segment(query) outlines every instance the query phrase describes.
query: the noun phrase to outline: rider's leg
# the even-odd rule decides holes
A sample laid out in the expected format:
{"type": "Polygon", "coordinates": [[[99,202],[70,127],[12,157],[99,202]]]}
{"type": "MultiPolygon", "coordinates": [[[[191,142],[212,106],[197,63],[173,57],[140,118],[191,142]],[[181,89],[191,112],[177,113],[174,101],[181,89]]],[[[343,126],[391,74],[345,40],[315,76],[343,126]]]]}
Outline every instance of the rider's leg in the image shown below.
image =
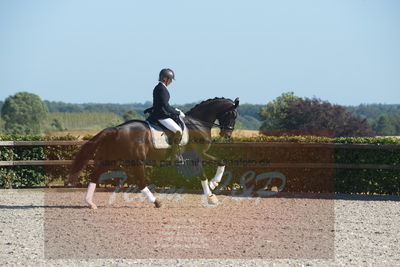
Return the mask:
{"type": "MultiPolygon", "coordinates": [[[[171,146],[170,155],[171,158],[179,153],[179,144],[182,138],[182,130],[178,124],[173,120],[170,118],[166,118],[168,119],[162,119],[158,121],[165,126],[167,128],[175,134],[171,137],[169,137],[169,142],[171,146]]],[[[181,158],[177,158],[178,162],[179,161],[183,160],[181,158]]]]}
{"type": "Polygon", "coordinates": [[[159,122],[167,128],[174,133],[179,132],[182,134],[182,130],[180,126],[172,119],[171,118],[167,118],[165,119],[160,119],[159,122]]]}
{"type": "Polygon", "coordinates": [[[183,159],[181,155],[180,154],[180,144],[179,146],[182,136],[182,135],[180,131],[177,131],[174,136],[172,136],[170,145],[171,143],[171,148],[168,156],[166,157],[173,159],[175,156],[175,163],[182,164],[183,164],[183,159]]]}

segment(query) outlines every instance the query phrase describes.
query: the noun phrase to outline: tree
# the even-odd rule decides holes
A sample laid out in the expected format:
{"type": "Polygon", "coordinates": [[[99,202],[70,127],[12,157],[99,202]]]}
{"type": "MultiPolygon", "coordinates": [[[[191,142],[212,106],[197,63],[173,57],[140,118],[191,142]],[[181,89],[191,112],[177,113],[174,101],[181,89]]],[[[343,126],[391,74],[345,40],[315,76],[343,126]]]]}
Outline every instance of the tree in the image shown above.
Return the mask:
{"type": "Polygon", "coordinates": [[[287,116],[285,110],[288,106],[289,102],[293,103],[299,100],[299,97],[295,96],[293,92],[287,92],[278,97],[271,102],[270,102],[264,107],[262,107],[259,114],[263,121],[262,126],[261,124],[260,130],[268,129],[272,130],[277,129],[283,129],[284,125],[283,124],[287,116]]]}
{"type": "Polygon", "coordinates": [[[240,121],[242,129],[247,129],[256,130],[260,128],[261,124],[261,122],[255,118],[249,115],[246,115],[242,116],[239,112],[239,116],[237,118],[237,125],[236,124],[235,128],[239,129],[238,126],[237,126],[240,121]]]}
{"type": "Polygon", "coordinates": [[[370,126],[365,119],[352,115],[345,107],[338,105],[334,105],[328,102],[316,98],[310,99],[308,98],[304,99],[291,95],[284,95],[268,105],[263,111],[270,111],[269,117],[264,116],[264,118],[269,118],[269,123],[264,123],[263,126],[272,127],[276,128],[263,128],[266,129],[295,130],[333,130],[336,137],[337,136],[373,136],[374,134],[370,126]]]}
{"type": "Polygon", "coordinates": [[[244,116],[252,117],[257,120],[260,121],[261,119],[260,115],[260,111],[263,106],[264,105],[256,104],[240,104],[237,110],[239,114],[239,115],[244,116]]]}
{"type": "Polygon", "coordinates": [[[9,96],[5,101],[2,107],[1,116],[4,121],[4,125],[5,133],[10,134],[41,134],[44,121],[47,115],[48,111],[46,106],[39,96],[31,93],[25,92],[19,92],[13,96],[9,96]]]}
{"type": "Polygon", "coordinates": [[[376,131],[378,135],[385,136],[391,136],[396,135],[397,132],[396,125],[397,127],[395,118],[392,118],[385,114],[386,115],[381,115],[378,120],[374,123],[374,130],[376,131]]]}
{"type": "Polygon", "coordinates": [[[138,118],[137,117],[137,115],[135,111],[131,109],[129,110],[127,110],[123,115],[124,122],[138,118]]]}
{"type": "Polygon", "coordinates": [[[60,131],[64,130],[64,127],[63,127],[61,122],[56,118],[51,122],[51,126],[60,131]]]}
{"type": "Polygon", "coordinates": [[[324,129],[333,130],[336,137],[337,136],[373,136],[374,134],[370,126],[365,119],[352,115],[345,107],[338,105],[333,105],[327,101],[323,101],[317,98],[309,99],[308,98],[304,99],[301,98],[297,101],[293,102],[289,102],[285,112],[287,115],[287,119],[283,122],[284,128],[289,129],[311,130],[315,129],[319,130],[324,129]]]}

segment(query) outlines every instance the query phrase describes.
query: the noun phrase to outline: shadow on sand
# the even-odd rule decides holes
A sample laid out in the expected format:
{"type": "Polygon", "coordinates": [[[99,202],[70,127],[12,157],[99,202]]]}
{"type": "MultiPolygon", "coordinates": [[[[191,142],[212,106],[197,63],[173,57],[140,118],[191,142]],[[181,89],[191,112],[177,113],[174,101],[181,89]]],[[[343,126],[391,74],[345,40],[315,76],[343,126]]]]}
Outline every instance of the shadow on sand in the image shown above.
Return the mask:
{"type": "Polygon", "coordinates": [[[48,208],[67,209],[87,209],[87,206],[65,206],[57,205],[53,206],[47,205],[20,205],[22,206],[14,205],[0,205],[0,210],[5,209],[11,209],[20,210],[31,209],[44,208],[48,208]]]}

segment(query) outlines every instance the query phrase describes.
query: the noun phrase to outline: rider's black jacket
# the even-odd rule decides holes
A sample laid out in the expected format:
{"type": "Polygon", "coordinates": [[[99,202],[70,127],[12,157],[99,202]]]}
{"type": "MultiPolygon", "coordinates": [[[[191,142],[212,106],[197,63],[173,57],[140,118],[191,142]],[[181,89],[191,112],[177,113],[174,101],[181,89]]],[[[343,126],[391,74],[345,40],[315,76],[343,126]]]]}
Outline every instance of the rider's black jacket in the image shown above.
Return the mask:
{"type": "Polygon", "coordinates": [[[176,118],[178,117],[180,113],[171,106],[169,104],[170,95],[165,85],[164,86],[161,82],[154,88],[153,93],[153,107],[146,110],[144,111],[146,112],[151,111],[151,113],[148,119],[156,121],[154,120],[169,118],[176,118]]]}

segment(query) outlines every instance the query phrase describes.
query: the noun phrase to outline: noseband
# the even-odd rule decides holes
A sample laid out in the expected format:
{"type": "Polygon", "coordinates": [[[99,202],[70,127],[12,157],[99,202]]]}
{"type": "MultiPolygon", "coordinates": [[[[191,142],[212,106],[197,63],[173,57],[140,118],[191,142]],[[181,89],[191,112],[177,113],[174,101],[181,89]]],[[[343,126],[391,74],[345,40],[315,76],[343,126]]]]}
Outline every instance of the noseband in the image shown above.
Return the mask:
{"type": "MultiPolygon", "coordinates": [[[[214,123],[214,125],[218,126],[221,130],[234,130],[234,124],[235,120],[231,121],[230,120],[229,123],[225,125],[217,124],[214,123]]],[[[236,108],[236,106],[233,106],[229,108],[229,109],[218,114],[217,113],[217,118],[221,123],[221,118],[225,117],[228,113],[234,111],[236,108]]]]}

